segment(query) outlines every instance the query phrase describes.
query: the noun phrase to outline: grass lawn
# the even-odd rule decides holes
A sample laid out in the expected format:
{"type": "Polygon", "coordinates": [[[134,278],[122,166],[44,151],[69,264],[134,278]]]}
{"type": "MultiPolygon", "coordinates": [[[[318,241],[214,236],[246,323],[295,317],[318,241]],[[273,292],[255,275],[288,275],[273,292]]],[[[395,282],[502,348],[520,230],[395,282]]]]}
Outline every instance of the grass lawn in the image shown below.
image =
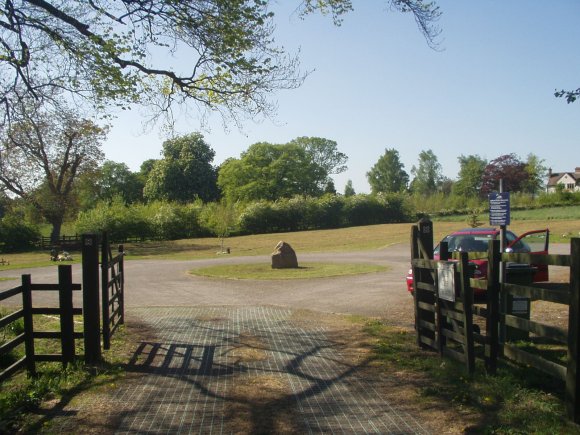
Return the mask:
{"type": "Polygon", "coordinates": [[[356,263],[352,264],[344,263],[337,264],[323,263],[302,263],[298,268],[290,269],[272,269],[271,265],[260,263],[246,264],[222,265],[214,266],[190,270],[190,274],[202,276],[231,279],[279,280],[300,279],[307,279],[350,275],[379,272],[387,270],[387,268],[383,266],[356,263]]]}
{"type": "MultiPolygon", "coordinates": [[[[297,253],[312,252],[340,252],[378,249],[399,243],[409,243],[412,223],[398,223],[325,230],[318,230],[289,233],[278,233],[231,237],[225,240],[225,245],[230,248],[231,256],[270,255],[278,242],[282,240],[290,244],[297,253]]],[[[567,243],[572,236],[580,237],[580,206],[514,212],[509,228],[517,234],[536,229],[549,228],[551,232],[551,243],[567,243]]],[[[215,258],[220,249],[220,241],[216,238],[199,238],[170,241],[153,241],[125,244],[127,259],[178,259],[186,260],[206,258],[215,258]]],[[[36,251],[27,253],[4,254],[3,258],[11,264],[0,266],[0,270],[57,265],[49,260],[49,252],[36,251]]],[[[436,243],[451,232],[468,226],[468,216],[454,216],[452,221],[447,218],[435,219],[434,224],[435,239],[436,243]]],[[[480,220],[486,227],[488,221],[486,216],[481,215],[480,220]]],[[[72,252],[76,263],[80,258],[80,253],[72,252]]]]}
{"type": "MultiPolygon", "coordinates": [[[[269,255],[279,241],[283,240],[291,245],[297,253],[306,252],[337,252],[379,249],[395,244],[409,242],[412,223],[402,223],[400,224],[387,224],[327,230],[322,230],[229,237],[224,244],[230,248],[232,256],[269,255]]],[[[219,240],[215,237],[183,240],[147,242],[125,245],[129,258],[164,258],[181,259],[210,258],[215,257],[220,248],[219,240]]],[[[580,236],[580,220],[514,220],[509,228],[518,235],[526,231],[548,227],[551,231],[551,241],[555,243],[568,242],[571,235],[580,236]]],[[[438,241],[451,232],[468,226],[467,215],[463,221],[450,222],[444,221],[434,221],[435,240],[438,241]]]]}

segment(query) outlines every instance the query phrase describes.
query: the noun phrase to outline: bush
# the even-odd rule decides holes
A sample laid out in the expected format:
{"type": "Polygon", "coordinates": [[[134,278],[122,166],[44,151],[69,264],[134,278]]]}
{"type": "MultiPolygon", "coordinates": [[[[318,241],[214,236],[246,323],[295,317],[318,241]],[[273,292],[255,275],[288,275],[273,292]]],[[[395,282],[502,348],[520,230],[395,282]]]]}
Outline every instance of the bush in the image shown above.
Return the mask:
{"type": "Polygon", "coordinates": [[[404,194],[380,195],[375,196],[362,194],[346,197],[328,194],[318,198],[306,197],[296,197],[289,199],[282,199],[275,202],[260,201],[247,205],[241,214],[238,223],[240,232],[250,234],[335,228],[349,226],[369,225],[383,223],[402,222],[412,220],[412,214],[407,200],[404,194]]]}
{"type": "Polygon", "coordinates": [[[110,240],[119,241],[135,238],[142,240],[152,239],[173,240],[181,238],[187,238],[198,237],[205,234],[199,223],[199,215],[201,204],[195,203],[184,205],[170,202],[156,201],[149,204],[143,204],[125,205],[121,198],[116,198],[109,202],[99,202],[93,209],[79,213],[75,226],[78,233],[98,233],[104,231],[109,233],[110,240]]]}
{"type": "Polygon", "coordinates": [[[0,252],[13,252],[30,250],[34,247],[40,236],[40,234],[37,228],[22,221],[19,217],[13,216],[6,216],[0,220],[0,252]]]}

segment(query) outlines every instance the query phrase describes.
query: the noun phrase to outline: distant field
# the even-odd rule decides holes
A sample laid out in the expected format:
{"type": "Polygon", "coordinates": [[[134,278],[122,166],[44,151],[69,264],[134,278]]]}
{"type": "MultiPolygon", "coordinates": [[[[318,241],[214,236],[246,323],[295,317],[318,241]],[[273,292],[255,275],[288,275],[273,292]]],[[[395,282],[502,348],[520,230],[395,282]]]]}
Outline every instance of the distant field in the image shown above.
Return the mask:
{"type": "MultiPolygon", "coordinates": [[[[565,207],[558,207],[538,209],[513,211],[511,213],[512,220],[516,221],[525,220],[580,220],[580,206],[569,206],[565,207]]],[[[467,222],[468,216],[466,215],[456,215],[450,216],[437,217],[435,220],[447,222],[467,222]]],[[[489,213],[481,213],[479,216],[480,221],[485,222],[489,221],[489,213]]]]}

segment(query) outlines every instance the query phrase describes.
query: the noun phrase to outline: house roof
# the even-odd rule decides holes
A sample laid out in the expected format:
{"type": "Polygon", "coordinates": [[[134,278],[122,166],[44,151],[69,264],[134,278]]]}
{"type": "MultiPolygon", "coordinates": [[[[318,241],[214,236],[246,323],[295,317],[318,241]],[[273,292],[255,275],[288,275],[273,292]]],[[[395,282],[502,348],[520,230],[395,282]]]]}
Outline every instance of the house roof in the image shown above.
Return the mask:
{"type": "Polygon", "coordinates": [[[549,174],[547,186],[553,186],[557,185],[560,180],[566,175],[568,175],[574,180],[578,183],[580,180],[580,167],[577,167],[574,172],[564,172],[560,173],[552,172],[549,174]]]}

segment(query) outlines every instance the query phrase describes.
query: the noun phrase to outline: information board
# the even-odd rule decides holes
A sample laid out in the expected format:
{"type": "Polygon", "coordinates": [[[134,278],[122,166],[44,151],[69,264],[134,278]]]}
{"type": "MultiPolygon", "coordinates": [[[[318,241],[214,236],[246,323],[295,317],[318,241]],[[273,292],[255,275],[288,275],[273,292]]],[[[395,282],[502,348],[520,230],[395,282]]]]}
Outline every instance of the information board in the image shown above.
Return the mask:
{"type": "Polygon", "coordinates": [[[456,263],[447,261],[439,261],[438,264],[437,274],[438,282],[438,295],[440,299],[443,299],[448,301],[455,302],[455,267],[456,263]]]}
{"type": "Polygon", "coordinates": [[[510,224],[510,192],[505,192],[499,193],[495,192],[489,194],[489,207],[490,225],[502,225],[506,226],[510,224]]]}

